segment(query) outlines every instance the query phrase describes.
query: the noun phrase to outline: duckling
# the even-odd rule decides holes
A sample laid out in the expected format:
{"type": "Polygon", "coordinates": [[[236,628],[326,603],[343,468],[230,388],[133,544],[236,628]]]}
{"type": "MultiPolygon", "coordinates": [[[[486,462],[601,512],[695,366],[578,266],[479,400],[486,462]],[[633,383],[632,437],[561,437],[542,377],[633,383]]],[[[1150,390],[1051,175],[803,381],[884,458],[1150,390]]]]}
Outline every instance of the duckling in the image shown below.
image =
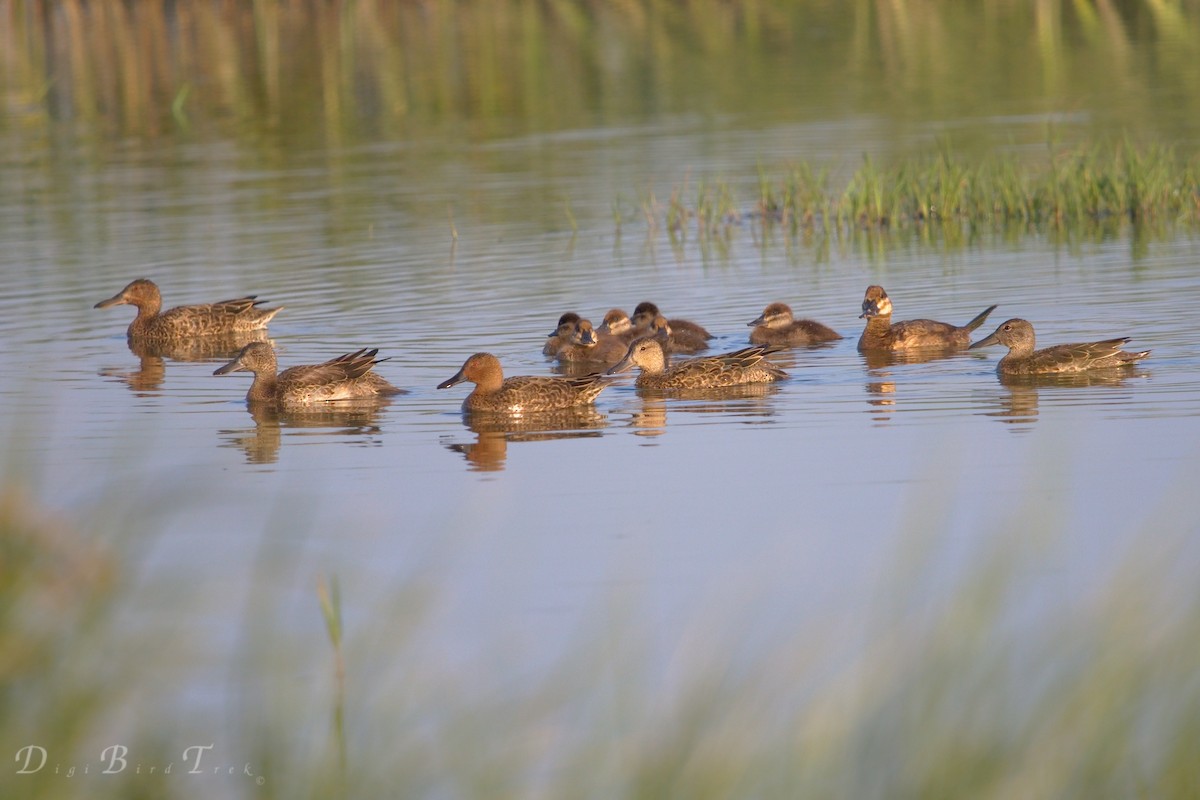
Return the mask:
{"type": "Polygon", "coordinates": [[[162,302],[160,290],[155,283],[145,278],[134,280],[112,297],[95,304],[94,308],[101,309],[123,304],[133,304],[139,312],[126,330],[129,340],[168,340],[227,334],[265,329],[268,323],[283,307],[265,309],[256,307],[265,302],[250,296],[208,304],[175,307],[160,313],[162,302]]]}
{"type": "Polygon", "coordinates": [[[861,318],[865,318],[867,323],[858,343],[858,351],[881,350],[897,350],[920,347],[951,349],[965,349],[970,343],[970,333],[981,325],[996,307],[992,305],[979,314],[964,326],[958,326],[926,319],[891,322],[892,304],[885,290],[881,286],[873,285],[867,288],[863,302],[861,318]]]}
{"type": "MultiPolygon", "coordinates": [[[[660,311],[654,303],[645,300],[637,305],[632,321],[634,328],[644,334],[648,332],[656,317],[660,316],[660,311]]],[[[707,341],[714,338],[703,326],[685,319],[669,319],[668,322],[672,330],[700,340],[707,341]]]]}
{"type": "Polygon", "coordinates": [[[814,344],[839,340],[843,337],[822,323],[806,319],[794,320],[792,309],[786,303],[776,302],[768,305],[760,316],[747,324],[753,328],[748,339],[753,344],[772,344],[795,346],[814,344]]]}
{"type": "Polygon", "coordinates": [[[690,329],[676,331],[667,319],[660,314],[653,321],[649,329],[650,335],[662,342],[666,351],[672,354],[695,354],[708,349],[707,341],[690,329]]]}
{"type": "Polygon", "coordinates": [[[498,359],[490,353],[482,352],[470,356],[457,373],[437,386],[440,390],[467,381],[475,383],[475,387],[462,404],[462,412],[517,414],[551,411],[589,405],[609,383],[598,373],[577,377],[519,376],[505,379],[498,359]]]}
{"type": "Polygon", "coordinates": [[[573,312],[567,312],[561,315],[554,331],[548,335],[547,340],[543,348],[543,355],[552,356],[556,355],[559,348],[569,342],[574,332],[575,323],[580,320],[580,316],[573,312]]]}
{"type": "Polygon", "coordinates": [[[628,348],[618,338],[610,336],[602,337],[594,330],[589,320],[581,319],[576,323],[571,340],[559,349],[555,357],[561,362],[568,363],[589,362],[611,364],[619,362],[628,348]]]}
{"type": "Polygon", "coordinates": [[[637,335],[631,319],[623,310],[614,308],[609,310],[604,316],[602,323],[596,330],[602,337],[611,336],[621,340],[626,348],[637,335]]]}
{"type": "Polygon", "coordinates": [[[971,345],[970,350],[998,343],[1009,347],[1009,353],[998,361],[997,372],[1003,375],[1024,375],[1077,373],[1090,370],[1118,368],[1132,365],[1148,356],[1151,351],[1128,352],[1121,349],[1122,345],[1130,341],[1128,337],[1117,338],[1087,343],[1061,344],[1035,351],[1036,340],[1033,325],[1024,319],[1014,318],[1003,323],[990,335],[971,345]]]}

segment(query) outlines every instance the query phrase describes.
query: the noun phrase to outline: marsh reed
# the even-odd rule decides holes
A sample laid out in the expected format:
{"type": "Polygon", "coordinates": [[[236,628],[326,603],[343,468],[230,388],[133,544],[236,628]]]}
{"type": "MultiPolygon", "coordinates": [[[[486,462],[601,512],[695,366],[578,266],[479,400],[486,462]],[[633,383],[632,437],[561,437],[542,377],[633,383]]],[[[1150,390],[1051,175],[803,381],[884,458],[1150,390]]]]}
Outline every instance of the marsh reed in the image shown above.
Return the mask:
{"type": "MultiPolygon", "coordinates": [[[[836,236],[863,229],[909,229],[931,227],[943,232],[947,227],[1052,229],[1125,226],[1165,228],[1200,225],[1200,154],[1179,155],[1173,148],[1156,145],[1141,148],[1126,140],[1113,144],[1091,144],[1074,147],[1048,145],[1040,157],[1004,153],[971,159],[955,155],[947,146],[933,156],[909,159],[884,167],[868,156],[843,182],[834,186],[829,166],[804,163],[783,166],[776,175],[760,167],[756,183],[718,179],[701,182],[692,205],[687,204],[688,179],[674,190],[665,214],[665,227],[675,238],[692,234],[704,239],[725,235],[751,221],[780,226],[792,234],[805,230],[819,230],[836,236]],[[749,198],[735,199],[735,185],[752,187],[749,198]]],[[[643,200],[644,214],[654,214],[654,199],[643,200]]]]}

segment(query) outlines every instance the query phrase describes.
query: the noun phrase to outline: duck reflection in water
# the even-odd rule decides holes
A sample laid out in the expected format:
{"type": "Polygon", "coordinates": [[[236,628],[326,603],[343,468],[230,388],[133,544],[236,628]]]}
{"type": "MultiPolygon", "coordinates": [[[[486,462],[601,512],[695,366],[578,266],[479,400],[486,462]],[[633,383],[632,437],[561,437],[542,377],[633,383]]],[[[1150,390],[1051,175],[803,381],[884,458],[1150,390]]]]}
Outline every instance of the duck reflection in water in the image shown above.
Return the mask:
{"type": "Polygon", "coordinates": [[[952,349],[941,347],[923,347],[904,350],[877,350],[859,351],[867,370],[885,370],[891,367],[912,364],[920,364],[952,358],[972,358],[962,349],[952,349]]]}
{"type": "Polygon", "coordinates": [[[638,389],[630,402],[634,404],[629,410],[629,424],[635,435],[648,438],[666,434],[669,409],[672,414],[715,415],[737,420],[741,424],[771,424],[778,415],[778,408],[771,398],[783,388],[778,382],[703,389],[673,390],[638,389]]]}
{"type": "Polygon", "coordinates": [[[246,408],[254,422],[254,428],[231,429],[218,431],[223,447],[237,447],[245,452],[247,462],[254,464],[271,464],[277,462],[285,434],[291,439],[302,437],[312,440],[347,442],[362,446],[373,446],[381,444],[382,428],[379,421],[382,411],[392,402],[387,398],[370,402],[345,402],[301,409],[280,409],[269,404],[249,403],[246,408]]]}
{"type": "Polygon", "coordinates": [[[1132,371],[1109,371],[1063,374],[1020,375],[1004,374],[998,375],[1002,393],[995,398],[994,409],[982,413],[1014,426],[1015,431],[1028,431],[1039,417],[1039,401],[1042,392],[1052,404],[1056,400],[1072,403],[1076,389],[1086,389],[1090,387],[1103,387],[1118,388],[1125,385],[1128,379],[1139,374],[1132,371]]]}
{"type": "Polygon", "coordinates": [[[874,408],[870,409],[875,413],[874,420],[878,422],[886,422],[890,420],[896,405],[896,385],[894,381],[888,380],[868,381],[865,386],[869,396],[868,403],[874,408]]]}
{"type": "Polygon", "coordinates": [[[244,346],[252,342],[268,342],[268,332],[262,329],[221,335],[215,335],[186,340],[161,341],[127,338],[127,347],[139,360],[138,368],[134,371],[116,367],[102,368],[99,375],[116,379],[127,384],[130,390],[140,395],[154,393],[160,390],[166,374],[166,359],[182,362],[223,362],[238,354],[244,346]]]}
{"type": "Polygon", "coordinates": [[[601,430],[608,425],[608,417],[590,406],[541,412],[519,416],[473,414],[464,416],[464,426],[477,435],[474,442],[444,442],[448,450],[462,454],[473,471],[498,471],[505,468],[509,443],[545,441],[575,438],[597,438],[602,435],[601,430]]]}

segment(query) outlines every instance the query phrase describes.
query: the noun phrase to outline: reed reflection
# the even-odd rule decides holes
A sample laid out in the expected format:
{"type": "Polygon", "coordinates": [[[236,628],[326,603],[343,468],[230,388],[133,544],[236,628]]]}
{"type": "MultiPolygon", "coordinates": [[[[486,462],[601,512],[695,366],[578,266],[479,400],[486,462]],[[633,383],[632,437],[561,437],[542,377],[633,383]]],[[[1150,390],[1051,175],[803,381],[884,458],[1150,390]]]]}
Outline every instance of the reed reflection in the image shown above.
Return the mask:
{"type": "Polygon", "coordinates": [[[150,341],[134,339],[127,339],[128,348],[139,360],[137,369],[131,370],[118,367],[105,367],[98,371],[101,376],[113,378],[125,383],[137,395],[153,394],[160,390],[166,374],[166,359],[182,362],[221,362],[233,357],[247,344],[257,341],[268,341],[268,333],[264,329],[174,341],[150,341]]]}
{"type": "Polygon", "coordinates": [[[248,403],[247,410],[254,423],[254,428],[218,430],[222,447],[235,447],[244,451],[248,464],[271,464],[277,462],[285,433],[291,438],[302,437],[316,437],[323,440],[336,439],[362,445],[381,445],[382,428],[378,419],[391,400],[385,398],[375,401],[345,401],[299,410],[280,410],[268,404],[248,403]]]}
{"type": "Polygon", "coordinates": [[[443,442],[448,450],[463,454],[471,471],[499,471],[505,468],[509,443],[545,441],[574,438],[597,438],[602,435],[601,430],[609,425],[608,417],[590,406],[524,415],[498,415],[468,414],[463,417],[465,427],[477,435],[474,442],[443,442]]]}

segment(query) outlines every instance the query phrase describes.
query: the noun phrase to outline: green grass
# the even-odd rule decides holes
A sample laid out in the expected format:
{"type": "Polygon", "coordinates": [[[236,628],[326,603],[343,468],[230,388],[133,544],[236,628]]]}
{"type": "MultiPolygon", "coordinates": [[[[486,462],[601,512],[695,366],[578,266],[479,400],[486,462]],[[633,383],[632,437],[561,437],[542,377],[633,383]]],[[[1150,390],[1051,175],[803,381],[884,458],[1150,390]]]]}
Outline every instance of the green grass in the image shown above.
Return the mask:
{"type": "MultiPolygon", "coordinates": [[[[1156,145],[1140,148],[1127,141],[1116,144],[1093,144],[1072,148],[1047,147],[1043,158],[1002,154],[967,160],[944,149],[935,155],[910,159],[885,167],[867,156],[839,187],[831,182],[829,165],[793,164],[771,176],[761,165],[753,185],[753,196],[735,199],[734,182],[719,179],[701,182],[693,204],[686,204],[689,181],[674,190],[665,217],[666,228],[675,239],[692,233],[701,239],[726,236],[749,220],[793,233],[815,229],[838,236],[860,230],[902,230],[934,227],[943,232],[973,228],[1084,229],[1094,226],[1152,228],[1200,225],[1200,155],[1181,156],[1172,148],[1156,145]]],[[[649,218],[656,209],[644,203],[644,214],[649,218]]]]}

